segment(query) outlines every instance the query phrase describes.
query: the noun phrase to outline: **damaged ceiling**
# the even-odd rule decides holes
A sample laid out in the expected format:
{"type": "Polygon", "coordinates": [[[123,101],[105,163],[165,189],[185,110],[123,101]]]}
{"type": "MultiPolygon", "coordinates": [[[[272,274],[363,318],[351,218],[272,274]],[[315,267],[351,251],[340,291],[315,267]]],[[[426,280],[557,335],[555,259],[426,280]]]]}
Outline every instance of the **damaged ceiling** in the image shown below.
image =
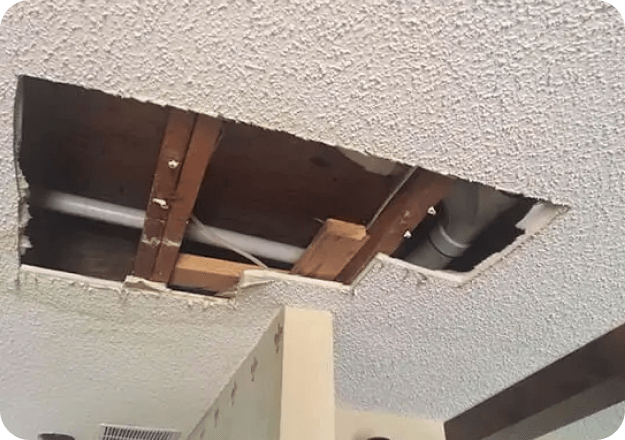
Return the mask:
{"type": "Polygon", "coordinates": [[[483,272],[566,211],[564,207],[409,165],[249,125],[121,97],[22,75],[18,86],[21,115],[16,124],[22,137],[16,148],[17,164],[29,191],[21,191],[25,226],[20,237],[21,263],[122,282],[130,275],[199,293],[210,294],[230,291],[245,268],[262,267],[352,285],[378,252],[424,267],[447,272],[443,275],[468,280],[483,272]]]}
{"type": "MultiPolygon", "coordinates": [[[[625,273],[625,195],[623,22],[617,11],[601,1],[502,4],[434,3],[393,5],[309,2],[289,5],[176,4],[165,2],[41,2],[33,0],[15,5],[3,19],[0,36],[4,48],[0,65],[2,91],[0,151],[5,170],[0,176],[2,234],[0,238],[4,292],[1,296],[0,393],[0,412],[7,427],[22,438],[34,438],[39,431],[62,431],[83,438],[93,435],[99,423],[161,425],[188,433],[235,369],[280,304],[330,310],[336,315],[337,393],[343,405],[434,419],[449,418],[623,322],[625,273]],[[41,268],[20,268],[17,249],[18,203],[13,154],[13,116],[18,75],[28,75],[233,120],[491,185],[497,188],[569,206],[570,210],[485,273],[462,285],[390,258],[377,257],[353,291],[333,283],[256,272],[248,274],[236,301],[124,290],[119,283],[59,275],[41,268]]],[[[617,424],[623,410],[610,412],[598,425],[617,424]]]]}

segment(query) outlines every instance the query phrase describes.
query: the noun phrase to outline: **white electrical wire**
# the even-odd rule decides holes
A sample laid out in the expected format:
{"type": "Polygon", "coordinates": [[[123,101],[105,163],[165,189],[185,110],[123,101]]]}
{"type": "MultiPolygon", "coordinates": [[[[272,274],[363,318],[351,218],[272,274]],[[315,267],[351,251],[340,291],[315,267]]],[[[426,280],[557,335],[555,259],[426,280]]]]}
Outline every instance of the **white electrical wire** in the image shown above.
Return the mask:
{"type": "Polygon", "coordinates": [[[235,245],[221,237],[209,228],[204,224],[194,215],[191,218],[193,224],[199,229],[200,234],[204,235],[208,241],[215,241],[220,243],[224,247],[238,254],[251,261],[257,265],[263,268],[269,268],[263,262],[249,253],[235,246],[235,245]]]}
{"type": "Polygon", "coordinates": [[[375,222],[382,212],[399,191],[419,167],[415,166],[410,169],[394,189],[385,200],[376,212],[373,217],[367,225],[366,228],[369,229],[375,222]]]}

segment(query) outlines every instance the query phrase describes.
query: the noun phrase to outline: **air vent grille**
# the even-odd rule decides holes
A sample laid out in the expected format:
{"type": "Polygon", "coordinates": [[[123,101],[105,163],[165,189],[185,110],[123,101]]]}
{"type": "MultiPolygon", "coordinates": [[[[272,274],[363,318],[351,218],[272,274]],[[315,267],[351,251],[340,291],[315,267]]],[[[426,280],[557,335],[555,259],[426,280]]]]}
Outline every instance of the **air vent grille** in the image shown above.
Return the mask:
{"type": "Polygon", "coordinates": [[[159,429],[139,427],[108,425],[101,425],[100,427],[99,440],[178,440],[181,434],[179,431],[159,429]]]}

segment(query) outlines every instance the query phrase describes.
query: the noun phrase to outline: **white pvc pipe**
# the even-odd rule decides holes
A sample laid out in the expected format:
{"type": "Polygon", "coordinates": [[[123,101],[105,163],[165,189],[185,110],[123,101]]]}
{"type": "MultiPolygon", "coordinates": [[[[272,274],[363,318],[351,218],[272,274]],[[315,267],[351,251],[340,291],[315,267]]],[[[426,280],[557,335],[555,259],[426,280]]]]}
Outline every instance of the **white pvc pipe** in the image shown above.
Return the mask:
{"type": "MultiPolygon", "coordinates": [[[[126,207],[93,199],[55,191],[48,191],[42,192],[36,191],[31,200],[32,205],[62,213],[119,225],[136,229],[142,229],[144,224],[145,212],[139,209],[126,207]]],[[[298,247],[240,233],[209,226],[205,226],[210,232],[235,246],[256,256],[294,264],[303,255],[304,249],[298,247]]],[[[218,240],[212,240],[208,234],[202,234],[198,226],[192,223],[187,226],[187,237],[194,241],[224,248],[224,244],[218,240]]]]}
{"type": "Polygon", "coordinates": [[[43,191],[35,190],[29,202],[36,206],[66,214],[86,218],[97,220],[137,229],[142,229],[144,221],[145,215],[144,211],[97,200],[60,192],[56,191],[43,191]]]}

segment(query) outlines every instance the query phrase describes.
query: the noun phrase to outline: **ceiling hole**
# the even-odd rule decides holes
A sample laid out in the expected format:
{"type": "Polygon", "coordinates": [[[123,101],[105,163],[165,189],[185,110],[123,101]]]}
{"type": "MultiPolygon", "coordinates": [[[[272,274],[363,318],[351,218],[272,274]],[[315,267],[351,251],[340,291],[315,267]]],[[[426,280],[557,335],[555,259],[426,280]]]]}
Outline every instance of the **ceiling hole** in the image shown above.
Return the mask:
{"type": "MultiPolygon", "coordinates": [[[[236,235],[244,244],[260,238],[272,246],[252,247],[256,253],[237,246],[272,269],[290,270],[329,219],[366,227],[367,231],[395,231],[397,236],[375,242],[391,243],[382,252],[418,266],[457,273],[470,272],[481,262],[511,246],[529,227],[534,233],[543,227],[524,221],[537,204],[556,206],[544,201],[506,192],[479,183],[446,176],[417,167],[303,139],[287,133],[268,130],[235,121],[223,120],[219,144],[210,160],[192,211],[200,223],[236,235]],[[454,181],[449,190],[423,204],[426,209],[437,203],[429,215],[414,208],[429,193],[423,189],[436,180],[454,181]]],[[[27,226],[20,231],[21,263],[122,282],[133,270],[163,136],[168,123],[169,109],[158,105],[113,96],[97,91],[25,76],[20,78],[23,93],[18,95],[23,113],[15,121],[21,136],[17,160],[30,191],[21,200],[29,212],[27,226]]],[[[228,247],[187,235],[182,243],[181,252],[246,264],[250,258],[228,247]]],[[[356,274],[340,273],[324,278],[351,284],[356,274]]],[[[348,252],[342,260],[343,268],[356,257],[348,252]]],[[[362,260],[372,259],[378,250],[372,249],[362,260]]],[[[175,203],[180,195],[173,191],[169,201],[175,203]]],[[[194,293],[195,286],[176,285],[194,293]]],[[[203,285],[205,293],[212,291],[203,285]]]]}

